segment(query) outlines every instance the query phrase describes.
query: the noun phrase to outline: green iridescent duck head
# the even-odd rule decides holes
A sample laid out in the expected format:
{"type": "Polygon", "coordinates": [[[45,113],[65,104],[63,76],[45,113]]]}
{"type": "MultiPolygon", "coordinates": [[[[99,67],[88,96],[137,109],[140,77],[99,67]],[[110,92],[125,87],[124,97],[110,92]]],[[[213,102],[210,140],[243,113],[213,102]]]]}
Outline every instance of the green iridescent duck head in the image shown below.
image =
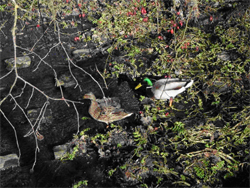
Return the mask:
{"type": "Polygon", "coordinates": [[[147,77],[143,79],[142,83],[140,83],[135,87],[135,91],[136,90],[143,86],[144,85],[151,87],[153,86],[153,85],[152,81],[148,78],[147,77]]]}

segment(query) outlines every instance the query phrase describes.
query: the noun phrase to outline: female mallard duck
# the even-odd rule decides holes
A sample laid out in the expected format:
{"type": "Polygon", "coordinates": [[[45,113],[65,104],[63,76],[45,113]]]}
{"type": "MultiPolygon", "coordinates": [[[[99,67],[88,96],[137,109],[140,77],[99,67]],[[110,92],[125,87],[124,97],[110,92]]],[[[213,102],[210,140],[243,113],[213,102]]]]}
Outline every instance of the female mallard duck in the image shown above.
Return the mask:
{"type": "MultiPolygon", "coordinates": [[[[178,78],[173,78],[161,79],[157,81],[153,84],[151,80],[149,78],[145,78],[142,83],[146,83],[148,87],[147,88],[147,89],[150,88],[150,90],[154,96],[154,98],[164,100],[170,100],[170,102],[169,106],[173,105],[172,104],[173,99],[179,94],[183,92],[188,88],[191,87],[194,81],[192,80],[182,79],[182,80],[178,78]]],[[[137,89],[139,88],[143,85],[140,83],[134,88],[137,89]]]]}
{"type": "Polygon", "coordinates": [[[106,99],[96,99],[95,95],[92,93],[86,93],[83,98],[85,99],[89,99],[91,100],[91,104],[89,108],[89,113],[92,117],[94,119],[98,121],[103,122],[107,124],[111,123],[115,121],[121,120],[132,115],[134,113],[128,113],[124,112],[124,110],[120,108],[120,104],[116,102],[111,100],[110,98],[106,99]]]}

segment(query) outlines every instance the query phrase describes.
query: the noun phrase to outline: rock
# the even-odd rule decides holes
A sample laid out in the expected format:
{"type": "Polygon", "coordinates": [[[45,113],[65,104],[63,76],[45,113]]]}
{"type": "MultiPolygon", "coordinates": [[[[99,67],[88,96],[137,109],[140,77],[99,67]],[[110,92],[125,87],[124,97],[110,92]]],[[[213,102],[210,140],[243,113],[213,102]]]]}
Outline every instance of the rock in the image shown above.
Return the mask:
{"type": "Polygon", "coordinates": [[[146,126],[150,126],[148,125],[152,124],[153,120],[152,121],[152,117],[148,116],[145,117],[142,113],[141,115],[141,118],[140,119],[142,123],[146,126]]]}
{"type": "Polygon", "coordinates": [[[230,54],[227,52],[223,51],[223,52],[217,54],[217,57],[223,61],[227,61],[230,60],[230,54]]]}
{"type": "Polygon", "coordinates": [[[59,159],[65,155],[67,153],[68,147],[69,144],[63,144],[65,145],[60,145],[56,146],[53,148],[55,159],[59,159]]]}
{"type": "Polygon", "coordinates": [[[72,53],[73,55],[77,55],[81,56],[84,55],[89,54],[94,50],[92,49],[86,48],[84,49],[78,49],[73,51],[72,53]]]}
{"type": "MultiPolygon", "coordinates": [[[[55,146],[53,149],[54,153],[55,159],[60,159],[64,160],[64,159],[68,160],[69,155],[68,154],[72,155],[73,153],[74,157],[72,158],[79,156],[81,156],[87,153],[88,150],[87,145],[88,136],[87,135],[83,135],[79,138],[75,138],[68,142],[62,145],[55,146]]],[[[72,160],[71,158],[70,160],[72,160]]]]}
{"type": "Polygon", "coordinates": [[[10,155],[0,156],[0,170],[4,170],[8,168],[13,167],[19,166],[19,159],[17,155],[15,154],[8,154],[10,155]]]}
{"type": "Polygon", "coordinates": [[[214,81],[211,86],[209,86],[206,90],[206,92],[210,93],[214,92],[223,93],[229,92],[229,88],[230,88],[228,84],[226,82],[220,81],[214,81]]]}
{"type": "Polygon", "coordinates": [[[74,87],[76,84],[75,80],[73,79],[72,75],[68,74],[62,74],[57,81],[56,84],[57,87],[62,86],[66,88],[69,87],[74,87]]]}
{"type": "MultiPolygon", "coordinates": [[[[29,67],[31,63],[31,58],[28,56],[25,56],[21,57],[17,57],[16,59],[16,63],[17,69],[20,69],[29,67]]],[[[5,62],[7,65],[6,69],[10,71],[13,69],[14,65],[14,58],[9,58],[11,59],[6,59],[5,62]]]]}
{"type": "Polygon", "coordinates": [[[7,85],[8,84],[3,84],[3,86],[1,82],[0,89],[0,93],[6,89],[8,88],[7,85]]]}
{"type": "MultiPolygon", "coordinates": [[[[45,124],[48,125],[52,124],[53,120],[52,111],[51,109],[46,109],[45,114],[44,112],[40,112],[41,110],[41,108],[36,108],[38,109],[31,109],[27,111],[27,116],[32,124],[34,125],[35,123],[39,125],[38,130],[39,130],[44,126],[40,126],[45,124]],[[43,113],[41,114],[43,114],[42,118],[41,115],[39,118],[39,114],[43,113]],[[38,121],[40,123],[36,123],[38,121]],[[38,118],[40,119],[37,119],[38,118]]],[[[36,135],[39,141],[44,139],[43,135],[41,135],[37,130],[36,135]]],[[[24,136],[24,137],[28,137],[29,136],[33,133],[33,129],[30,129],[24,136]]]]}
{"type": "Polygon", "coordinates": [[[125,131],[117,129],[113,129],[115,130],[110,131],[111,136],[108,139],[107,145],[108,144],[109,144],[113,146],[117,146],[118,144],[122,147],[124,146],[128,146],[133,144],[133,140],[130,138],[129,137],[128,133],[125,131]]]}
{"type": "MultiPolygon", "coordinates": [[[[27,112],[27,116],[33,124],[34,123],[35,123],[36,120],[39,115],[41,108],[36,108],[38,109],[29,109],[27,112]]],[[[46,112],[45,112],[43,117],[40,123],[41,124],[45,124],[43,123],[50,124],[51,124],[53,120],[52,111],[50,109],[46,109],[46,112]]]]}
{"type": "Polygon", "coordinates": [[[100,33],[97,34],[93,34],[92,36],[92,40],[93,40],[99,43],[99,45],[102,45],[108,42],[108,38],[107,38],[104,36],[97,35],[100,33]]]}

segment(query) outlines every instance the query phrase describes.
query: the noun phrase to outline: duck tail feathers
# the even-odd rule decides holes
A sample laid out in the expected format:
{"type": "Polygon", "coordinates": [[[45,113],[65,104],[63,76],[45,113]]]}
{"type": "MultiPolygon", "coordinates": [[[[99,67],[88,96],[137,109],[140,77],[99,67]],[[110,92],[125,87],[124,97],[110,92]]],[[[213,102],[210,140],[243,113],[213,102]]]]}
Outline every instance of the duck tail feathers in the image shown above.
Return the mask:
{"type": "Polygon", "coordinates": [[[186,89],[190,87],[191,87],[194,82],[193,80],[188,81],[190,82],[186,82],[188,83],[184,86],[185,88],[186,89]]]}

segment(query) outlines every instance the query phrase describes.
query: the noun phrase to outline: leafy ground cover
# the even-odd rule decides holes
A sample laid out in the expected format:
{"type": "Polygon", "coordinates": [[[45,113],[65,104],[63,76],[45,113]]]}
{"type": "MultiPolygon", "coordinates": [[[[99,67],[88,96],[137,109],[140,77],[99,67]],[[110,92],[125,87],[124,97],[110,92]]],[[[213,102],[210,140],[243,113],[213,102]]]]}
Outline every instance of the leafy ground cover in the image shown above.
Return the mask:
{"type": "MultiPolygon", "coordinates": [[[[70,65],[80,69],[84,75],[89,75],[94,81],[96,76],[92,77],[79,63],[87,61],[96,54],[81,53],[76,55],[68,53],[70,48],[77,49],[86,45],[91,51],[105,54],[105,60],[98,64],[99,72],[105,83],[120,78],[126,77],[131,91],[123,89],[123,95],[133,96],[138,101],[134,119],[127,122],[117,122],[99,131],[95,131],[89,119],[76,110],[77,116],[82,117],[78,126],[78,132],[74,136],[71,146],[71,151],[61,158],[60,164],[69,164],[68,161],[86,160],[94,151],[103,166],[103,172],[96,171],[96,175],[112,186],[170,187],[193,186],[214,187],[223,185],[224,181],[236,176],[240,172],[249,167],[250,103],[250,35],[250,14],[249,3],[242,1],[184,0],[146,1],[148,0],[92,1],[84,0],[76,2],[71,0],[35,1],[14,0],[10,2],[4,2],[0,5],[1,15],[7,12],[11,15],[13,46],[13,50],[27,51],[28,46],[18,44],[18,34],[25,28],[29,28],[31,24],[37,30],[44,28],[42,34],[47,35],[45,40],[53,41],[47,55],[57,46],[61,46],[58,53],[64,52],[63,59],[69,62],[69,70],[78,88],[81,84],[80,74],[72,74],[70,65]],[[183,94],[175,98],[173,107],[169,107],[167,101],[149,100],[144,91],[135,91],[134,87],[142,77],[161,78],[169,75],[172,77],[191,78],[195,80],[193,87],[183,94]],[[63,44],[69,39],[68,46],[63,44]],[[56,43],[52,40],[56,36],[56,43]]],[[[73,179],[72,187],[81,187],[96,186],[95,180],[87,175],[73,179]]],[[[49,100],[59,100],[75,105],[74,101],[64,96],[64,90],[60,89],[60,98],[41,93],[49,100]]],[[[6,117],[6,113],[2,107],[8,97],[15,99],[12,95],[12,86],[10,91],[1,96],[1,109],[2,117],[6,117]]],[[[23,80],[18,71],[14,65],[15,78],[23,80]]],[[[58,80],[56,68],[51,65],[47,64],[54,71],[52,75],[58,80]]],[[[28,53],[34,52],[39,55],[41,49],[31,48],[28,53]]],[[[9,20],[5,19],[1,22],[2,27],[9,24],[9,20]]],[[[94,87],[100,91],[100,81],[94,87]]],[[[99,181],[97,186],[104,186],[103,182],[99,181]]],[[[23,82],[36,89],[34,85],[23,82]]],[[[37,43],[41,42],[37,36],[37,43]]],[[[123,88],[129,87],[123,84],[123,88]]],[[[84,172],[84,168],[78,170],[84,172]]]]}

